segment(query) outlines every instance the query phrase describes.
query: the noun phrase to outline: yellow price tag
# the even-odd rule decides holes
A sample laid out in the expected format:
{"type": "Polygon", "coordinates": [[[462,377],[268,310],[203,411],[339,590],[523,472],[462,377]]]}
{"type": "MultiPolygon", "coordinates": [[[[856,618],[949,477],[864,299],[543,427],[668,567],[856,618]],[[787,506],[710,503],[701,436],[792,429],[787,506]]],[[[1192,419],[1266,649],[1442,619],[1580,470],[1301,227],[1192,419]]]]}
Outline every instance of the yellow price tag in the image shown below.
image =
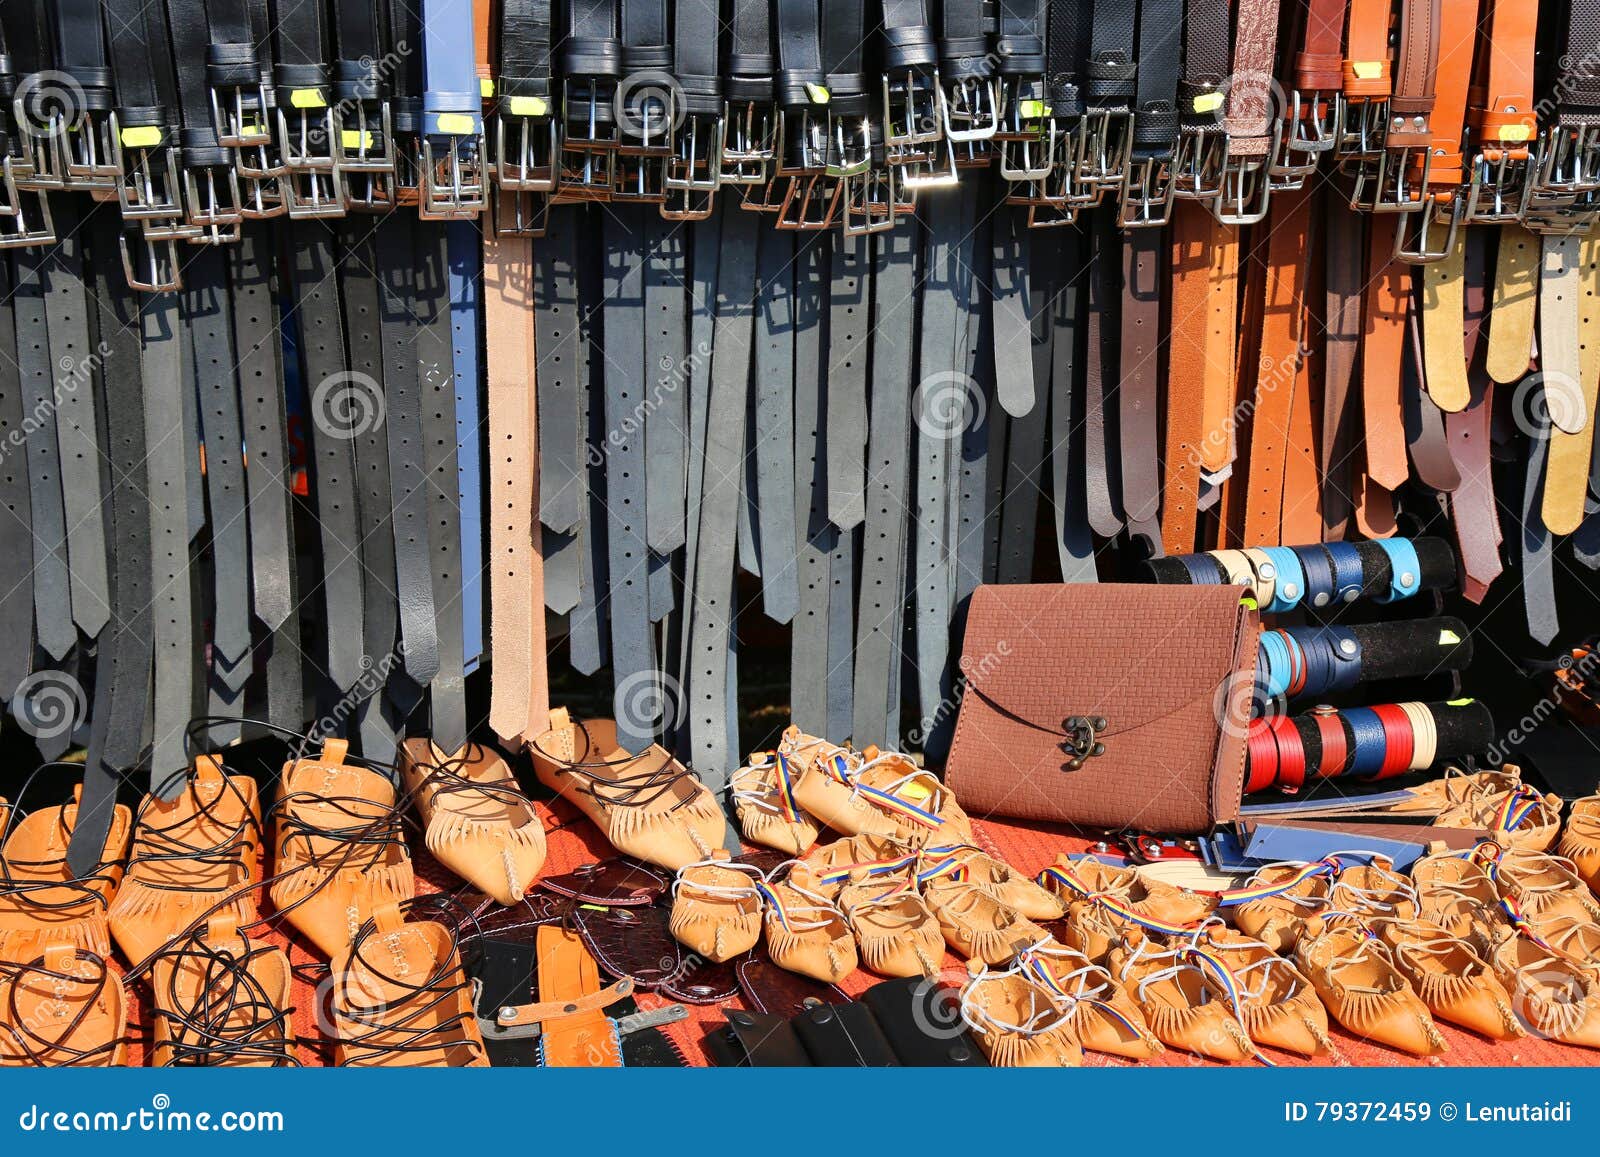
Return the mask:
{"type": "Polygon", "coordinates": [[[365,130],[344,130],[341,134],[342,147],[348,150],[358,150],[372,147],[372,134],[365,130]]]}
{"type": "Polygon", "coordinates": [[[543,97],[517,96],[511,98],[509,104],[509,110],[513,115],[535,117],[548,115],[549,111],[548,103],[543,97]]]}
{"type": "Polygon", "coordinates": [[[831,101],[831,92],[826,86],[808,82],[804,85],[808,96],[812,103],[826,105],[831,101]]]}
{"type": "Polygon", "coordinates": [[[1380,61],[1356,61],[1351,63],[1351,69],[1357,79],[1367,80],[1380,78],[1383,74],[1384,62],[1380,61]]]}
{"type": "Polygon", "coordinates": [[[1506,125],[1501,128],[1499,136],[1502,142],[1525,143],[1531,139],[1532,129],[1526,125],[1506,125]]]}
{"type": "Polygon", "coordinates": [[[291,91],[290,100],[292,107],[299,109],[324,108],[328,106],[323,92],[319,89],[311,89],[296,89],[291,91]]]}
{"type": "Polygon", "coordinates": [[[1222,106],[1224,101],[1224,95],[1220,92],[1211,92],[1197,95],[1192,102],[1192,108],[1195,113],[1200,114],[1214,112],[1222,106]]]}
{"type": "Polygon", "coordinates": [[[437,116],[436,123],[438,132],[452,135],[472,135],[476,130],[476,123],[472,115],[457,113],[442,113],[437,116]]]}
{"type": "Polygon", "coordinates": [[[609,911],[608,907],[588,903],[580,905],[580,908],[587,910],[599,912],[604,912],[609,911]]]}
{"type": "Polygon", "coordinates": [[[1247,595],[1240,598],[1240,605],[1246,609],[1259,610],[1259,604],[1257,600],[1254,596],[1247,595]]]}
{"type": "Polygon", "coordinates": [[[495,93],[495,85],[493,80],[489,78],[480,78],[480,91],[481,95],[485,100],[493,97],[495,93]]]}
{"type": "Polygon", "coordinates": [[[927,800],[932,794],[932,789],[920,781],[912,781],[902,787],[902,795],[912,803],[920,803],[927,800]]]}
{"type": "Polygon", "coordinates": [[[1038,119],[1049,114],[1049,108],[1040,100],[1024,100],[1019,103],[1019,113],[1023,119],[1038,119]]]}
{"type": "Polygon", "coordinates": [[[1466,706],[1471,704],[1476,701],[1471,698],[1464,698],[1448,701],[1447,705],[1457,707],[1466,706]]]}
{"type": "Polygon", "coordinates": [[[126,148],[141,148],[154,147],[160,145],[162,138],[161,129],[157,126],[145,126],[141,127],[131,127],[122,129],[120,135],[121,144],[126,148]]]}
{"type": "Polygon", "coordinates": [[[1439,645],[1451,645],[1460,643],[1461,639],[1453,630],[1447,629],[1442,629],[1440,633],[1439,640],[1439,645]]]}

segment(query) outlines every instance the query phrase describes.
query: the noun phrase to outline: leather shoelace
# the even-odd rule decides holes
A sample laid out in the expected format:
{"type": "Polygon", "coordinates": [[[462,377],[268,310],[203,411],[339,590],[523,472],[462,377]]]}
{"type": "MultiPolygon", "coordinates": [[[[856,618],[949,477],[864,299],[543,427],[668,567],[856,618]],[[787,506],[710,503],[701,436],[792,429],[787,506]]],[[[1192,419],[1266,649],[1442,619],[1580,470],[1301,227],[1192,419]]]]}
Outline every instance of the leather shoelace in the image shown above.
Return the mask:
{"type": "Polygon", "coordinates": [[[229,948],[207,944],[202,932],[174,942],[156,955],[153,962],[170,966],[165,993],[158,993],[154,1016],[167,1027],[167,1046],[171,1051],[170,1067],[206,1067],[232,1063],[246,1063],[276,1067],[299,1067],[292,1053],[293,1041],[290,1023],[293,1008],[282,1008],[251,971],[251,964],[276,949],[254,942],[242,957],[229,948]],[[194,991],[184,994],[179,983],[186,975],[192,978],[194,991]]]}
{"type": "Polygon", "coordinates": [[[128,862],[130,870],[139,863],[164,863],[184,866],[183,879],[144,878],[144,886],[163,891],[214,893],[228,891],[229,884],[203,885],[193,879],[213,868],[227,868],[224,878],[245,878],[245,854],[264,845],[264,833],[249,808],[249,801],[233,783],[231,777],[222,776],[222,790],[210,800],[202,798],[196,813],[164,826],[151,823],[147,815],[157,797],[148,795],[134,822],[134,851],[128,862]],[[241,819],[232,825],[218,814],[222,799],[231,798],[240,805],[241,819]],[[206,830],[221,830],[224,834],[213,843],[197,839],[206,830]]]}
{"type": "MultiPolygon", "coordinates": [[[[693,773],[664,750],[661,754],[661,761],[653,768],[619,777],[606,776],[607,769],[623,768],[640,761],[644,757],[630,756],[620,760],[589,759],[589,754],[594,751],[594,744],[584,723],[574,720],[575,731],[583,737],[584,747],[570,760],[547,751],[534,740],[529,745],[540,755],[561,766],[565,772],[584,778],[587,791],[603,804],[619,807],[647,807],[674,790],[681,781],[693,778],[693,773]]],[[[675,811],[691,802],[692,796],[676,802],[668,811],[675,811]]]]}
{"type": "Polygon", "coordinates": [[[0,1025],[33,1067],[98,1067],[107,1063],[123,1042],[119,1037],[91,1049],[79,1049],[65,1043],[79,1030],[104,996],[113,979],[107,962],[99,956],[80,949],[75,960],[88,963],[92,975],[86,976],[52,970],[39,961],[19,966],[0,966],[11,983],[0,1025]],[[88,985],[87,991],[70,995],[78,1009],[70,1017],[53,1019],[49,1024],[57,1031],[53,1037],[40,1034],[38,1019],[23,1012],[18,1003],[18,993],[32,979],[48,982],[65,1000],[67,987],[88,985]]]}

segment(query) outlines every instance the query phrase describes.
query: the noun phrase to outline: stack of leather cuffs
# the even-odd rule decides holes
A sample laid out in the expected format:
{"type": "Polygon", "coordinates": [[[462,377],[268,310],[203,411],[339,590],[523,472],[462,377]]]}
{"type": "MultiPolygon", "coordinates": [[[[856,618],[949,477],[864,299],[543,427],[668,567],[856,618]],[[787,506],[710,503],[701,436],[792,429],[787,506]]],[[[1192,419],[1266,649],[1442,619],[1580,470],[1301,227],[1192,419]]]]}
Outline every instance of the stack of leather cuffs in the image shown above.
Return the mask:
{"type": "Polygon", "coordinates": [[[1409,702],[1340,709],[1324,706],[1297,716],[1273,716],[1250,721],[1247,739],[1246,794],[1275,787],[1292,792],[1317,779],[1379,780],[1430,767],[1437,761],[1465,758],[1485,750],[1493,739],[1493,722],[1488,708],[1474,699],[1426,703],[1409,702]]]}
{"type": "Polygon", "coordinates": [[[1465,623],[1451,616],[1401,622],[1351,626],[1295,627],[1262,630],[1258,660],[1258,681],[1268,699],[1309,699],[1349,690],[1361,684],[1393,679],[1423,678],[1443,672],[1461,672],[1472,662],[1472,640],[1465,623]]]}
{"type": "Polygon", "coordinates": [[[1384,603],[1411,598],[1425,591],[1453,589],[1457,573],[1455,554],[1443,539],[1426,537],[1417,539],[1393,538],[1367,542],[1341,542],[1300,546],[1221,550],[1153,559],[1144,565],[1147,578],[1158,583],[1243,585],[1251,589],[1264,613],[1283,613],[1299,608],[1327,610],[1363,599],[1384,603]]]}

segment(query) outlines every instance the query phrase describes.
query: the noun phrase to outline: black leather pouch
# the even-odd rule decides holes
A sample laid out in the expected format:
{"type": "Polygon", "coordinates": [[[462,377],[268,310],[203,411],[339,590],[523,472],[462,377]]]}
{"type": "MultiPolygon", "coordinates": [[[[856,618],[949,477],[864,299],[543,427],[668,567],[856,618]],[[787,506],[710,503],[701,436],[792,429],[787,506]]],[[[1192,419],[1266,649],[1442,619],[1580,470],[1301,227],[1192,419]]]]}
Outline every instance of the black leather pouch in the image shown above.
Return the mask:
{"type": "Polygon", "coordinates": [[[955,1005],[955,992],[922,978],[902,978],[877,984],[862,995],[862,1002],[869,1008],[901,1065],[913,1067],[989,1067],[986,1058],[962,1023],[955,1005]]]}
{"type": "Polygon", "coordinates": [[[811,1067],[814,1061],[801,1045],[795,1032],[782,1016],[736,1009],[726,1012],[727,1022],[723,1027],[712,1032],[704,1039],[704,1047],[714,1063],[720,1067],[811,1067]]]}
{"type": "Polygon", "coordinates": [[[858,1003],[817,1005],[807,1008],[790,1022],[814,1065],[820,1067],[897,1067],[900,1063],[868,1006],[858,1003]]]}

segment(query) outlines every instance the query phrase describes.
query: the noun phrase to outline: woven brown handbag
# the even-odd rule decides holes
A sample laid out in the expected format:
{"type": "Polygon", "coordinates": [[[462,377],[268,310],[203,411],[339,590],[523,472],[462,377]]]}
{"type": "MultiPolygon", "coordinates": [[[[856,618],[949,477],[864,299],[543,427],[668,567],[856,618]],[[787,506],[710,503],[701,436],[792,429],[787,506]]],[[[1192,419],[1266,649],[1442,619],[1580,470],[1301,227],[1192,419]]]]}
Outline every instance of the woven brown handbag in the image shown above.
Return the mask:
{"type": "Polygon", "coordinates": [[[945,778],[967,812],[1173,834],[1193,834],[1237,817],[1241,798],[1248,721],[1253,695],[1260,620],[1246,588],[1234,586],[1105,585],[981,585],[971,597],[961,667],[965,687],[945,778]]]}

